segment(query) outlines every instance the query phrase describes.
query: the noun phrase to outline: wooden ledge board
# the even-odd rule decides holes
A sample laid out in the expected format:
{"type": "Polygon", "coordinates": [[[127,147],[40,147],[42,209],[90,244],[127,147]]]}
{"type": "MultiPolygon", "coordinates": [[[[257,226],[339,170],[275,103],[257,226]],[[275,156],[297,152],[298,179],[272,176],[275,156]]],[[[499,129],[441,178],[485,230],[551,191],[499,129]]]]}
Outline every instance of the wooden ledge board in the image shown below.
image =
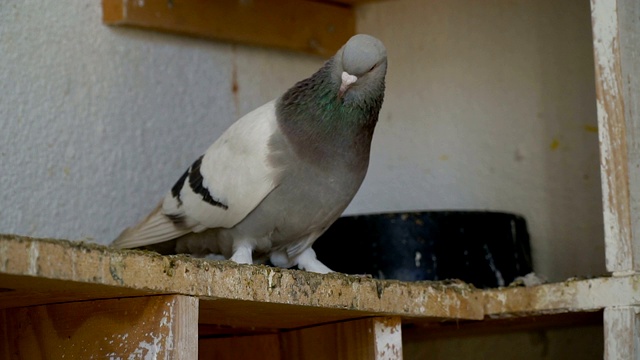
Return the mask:
{"type": "Polygon", "coordinates": [[[484,315],[480,299],[481,293],[463,284],[443,285],[439,283],[414,283],[380,280],[337,274],[322,275],[303,271],[282,269],[264,266],[240,265],[227,261],[209,261],[182,256],[162,256],[149,252],[111,249],[103,246],[58,240],[35,239],[9,235],[0,235],[0,289],[0,308],[73,301],[154,294],[180,294],[199,297],[201,310],[200,322],[233,326],[246,326],[270,328],[289,328],[369,316],[395,316],[432,321],[451,319],[482,319],[484,315]]]}
{"type": "Polygon", "coordinates": [[[615,277],[604,277],[580,280],[569,280],[559,283],[546,284],[532,287],[517,287],[483,291],[484,299],[485,315],[490,318],[519,317],[526,316],[563,313],[598,311],[607,307],[636,305],[640,304],[640,275],[635,275],[615,277]]]}
{"type": "Polygon", "coordinates": [[[640,305],[640,275],[574,280],[531,287],[513,287],[480,291],[461,283],[447,284],[435,282],[405,282],[372,279],[338,274],[323,275],[301,271],[196,259],[185,256],[162,256],[149,252],[111,249],[103,246],[58,240],[35,239],[10,235],[0,235],[0,309],[30,305],[159,294],[179,294],[198,297],[200,301],[200,323],[226,327],[252,328],[257,331],[294,328],[372,316],[395,316],[403,318],[405,324],[448,320],[462,323],[466,320],[497,319],[598,311],[608,307],[640,305]]]}
{"type": "Polygon", "coordinates": [[[352,8],[343,4],[296,0],[257,0],[249,1],[227,0],[204,1],[200,0],[102,0],[103,20],[108,25],[131,26],[208,38],[295,50],[328,57],[333,55],[355,32],[355,16],[352,8]]]}

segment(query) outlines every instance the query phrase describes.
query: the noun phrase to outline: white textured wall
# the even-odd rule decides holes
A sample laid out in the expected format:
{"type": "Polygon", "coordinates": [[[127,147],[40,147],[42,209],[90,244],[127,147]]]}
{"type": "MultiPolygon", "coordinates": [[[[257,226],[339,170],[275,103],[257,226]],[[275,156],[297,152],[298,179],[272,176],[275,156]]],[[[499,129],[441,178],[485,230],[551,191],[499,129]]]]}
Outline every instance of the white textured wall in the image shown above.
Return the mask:
{"type": "Polygon", "coordinates": [[[18,0],[3,2],[0,7],[0,144],[0,232],[75,239],[90,238],[106,244],[125,227],[133,224],[154,206],[179,176],[236,117],[271,99],[322,64],[322,59],[294,53],[247,47],[138,30],[106,27],[101,23],[101,1],[55,1],[18,0]],[[234,73],[237,74],[238,95],[233,94],[234,73]]]}
{"type": "MultiPolygon", "coordinates": [[[[595,106],[588,1],[486,1],[458,0],[450,1],[395,0],[365,6],[359,10],[359,29],[382,38],[389,50],[388,92],[374,143],[370,174],[348,213],[422,209],[488,209],[522,213],[529,221],[537,269],[552,279],[604,272],[595,106]]],[[[151,209],[187,166],[238,116],[278,95],[295,81],[311,74],[322,62],[317,58],[293,53],[105,26],[101,24],[100,1],[82,2],[71,0],[8,0],[0,8],[0,232],[75,239],[90,238],[105,244],[151,209]],[[239,90],[232,93],[234,78],[239,90]]]]}
{"type": "Polygon", "coordinates": [[[358,21],[359,31],[376,34],[387,45],[389,57],[388,88],[372,156],[374,160],[364,187],[349,210],[456,209],[504,210],[523,214],[528,221],[536,270],[554,281],[577,275],[599,275],[605,272],[593,58],[589,1],[525,0],[428,0],[393,0],[369,5],[360,9],[358,21]]]}

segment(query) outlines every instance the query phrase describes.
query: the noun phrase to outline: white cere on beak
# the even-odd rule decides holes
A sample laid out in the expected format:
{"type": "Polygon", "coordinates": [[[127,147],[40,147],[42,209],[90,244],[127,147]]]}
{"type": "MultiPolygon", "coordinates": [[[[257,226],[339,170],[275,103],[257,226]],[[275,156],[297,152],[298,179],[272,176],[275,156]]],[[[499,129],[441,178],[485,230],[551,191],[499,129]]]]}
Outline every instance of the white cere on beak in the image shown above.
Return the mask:
{"type": "Polygon", "coordinates": [[[348,74],[347,72],[343,71],[341,75],[341,80],[342,80],[339,92],[341,96],[350,87],[350,85],[356,82],[358,78],[356,76],[348,74]]]}

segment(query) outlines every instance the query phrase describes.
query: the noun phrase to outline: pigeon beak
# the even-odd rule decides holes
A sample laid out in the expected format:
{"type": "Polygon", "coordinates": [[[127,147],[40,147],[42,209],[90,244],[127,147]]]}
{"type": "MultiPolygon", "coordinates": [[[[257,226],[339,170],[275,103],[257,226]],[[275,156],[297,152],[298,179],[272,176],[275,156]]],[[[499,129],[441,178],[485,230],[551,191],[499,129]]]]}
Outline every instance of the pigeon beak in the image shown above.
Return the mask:
{"type": "Polygon", "coordinates": [[[356,82],[358,78],[356,76],[348,74],[347,72],[343,71],[341,75],[341,80],[342,80],[339,92],[339,96],[341,99],[345,92],[349,89],[352,84],[356,82]]]}

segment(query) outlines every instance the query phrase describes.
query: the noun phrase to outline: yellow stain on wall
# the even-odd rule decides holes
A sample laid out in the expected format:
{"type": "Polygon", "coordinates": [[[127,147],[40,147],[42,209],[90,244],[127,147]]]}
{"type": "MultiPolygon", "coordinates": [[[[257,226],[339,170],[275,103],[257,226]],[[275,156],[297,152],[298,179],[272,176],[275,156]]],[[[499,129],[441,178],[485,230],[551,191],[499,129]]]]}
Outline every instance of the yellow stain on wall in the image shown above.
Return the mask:
{"type": "Polygon", "coordinates": [[[445,154],[441,155],[439,159],[442,161],[447,161],[449,158],[449,156],[445,154]]]}
{"type": "Polygon", "coordinates": [[[560,145],[560,144],[559,140],[554,138],[551,143],[550,146],[551,150],[553,151],[557,150],[560,145]]]}
{"type": "Polygon", "coordinates": [[[597,133],[598,133],[598,127],[594,125],[584,125],[584,130],[588,132],[597,133]]]}

